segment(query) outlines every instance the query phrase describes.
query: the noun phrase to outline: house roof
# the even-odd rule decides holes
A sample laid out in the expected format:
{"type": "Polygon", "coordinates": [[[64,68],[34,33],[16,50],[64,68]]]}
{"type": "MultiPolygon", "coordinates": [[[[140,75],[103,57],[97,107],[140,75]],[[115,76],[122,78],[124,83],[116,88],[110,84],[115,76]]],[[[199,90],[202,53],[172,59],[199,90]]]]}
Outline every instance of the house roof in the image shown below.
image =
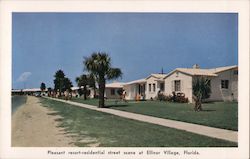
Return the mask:
{"type": "Polygon", "coordinates": [[[106,85],[105,87],[108,88],[123,88],[124,83],[120,82],[115,82],[107,84],[106,85]]]}
{"type": "MultiPolygon", "coordinates": [[[[26,88],[28,89],[24,89],[21,91],[26,92],[37,92],[42,90],[39,88],[26,88]]],[[[47,90],[46,88],[45,92],[47,90]]]]}
{"type": "Polygon", "coordinates": [[[201,75],[206,76],[218,76],[210,70],[206,69],[202,69],[188,68],[178,68],[175,70],[182,72],[193,76],[198,75],[199,77],[199,75],[203,76],[201,75]]]}
{"type": "Polygon", "coordinates": [[[12,92],[22,92],[22,90],[18,89],[17,91],[17,89],[13,89],[12,92]]]}
{"type": "Polygon", "coordinates": [[[176,69],[170,72],[164,79],[173,74],[173,73],[178,71],[183,73],[186,74],[190,75],[191,76],[196,76],[194,75],[203,76],[216,76],[218,75],[209,70],[205,69],[201,69],[185,68],[176,68],[176,69]]]}
{"type": "Polygon", "coordinates": [[[229,66],[221,67],[210,69],[208,70],[211,70],[213,73],[217,73],[225,71],[232,69],[238,68],[238,66],[236,65],[232,66],[229,66]]]}
{"type": "Polygon", "coordinates": [[[232,69],[237,68],[239,67],[235,65],[236,66],[217,67],[219,68],[207,69],[191,68],[177,68],[171,72],[167,75],[166,75],[164,79],[172,74],[177,71],[193,76],[197,75],[200,76],[210,76],[214,77],[219,75],[216,74],[218,73],[232,69]]]}
{"type": "Polygon", "coordinates": [[[71,90],[78,90],[80,88],[78,87],[71,87],[71,90]]]}
{"type": "Polygon", "coordinates": [[[145,79],[147,79],[151,77],[154,77],[158,79],[163,79],[168,75],[166,74],[152,74],[145,79]]]}
{"type": "Polygon", "coordinates": [[[139,83],[146,83],[146,79],[138,79],[140,80],[136,80],[123,84],[125,85],[129,85],[139,83]]]}

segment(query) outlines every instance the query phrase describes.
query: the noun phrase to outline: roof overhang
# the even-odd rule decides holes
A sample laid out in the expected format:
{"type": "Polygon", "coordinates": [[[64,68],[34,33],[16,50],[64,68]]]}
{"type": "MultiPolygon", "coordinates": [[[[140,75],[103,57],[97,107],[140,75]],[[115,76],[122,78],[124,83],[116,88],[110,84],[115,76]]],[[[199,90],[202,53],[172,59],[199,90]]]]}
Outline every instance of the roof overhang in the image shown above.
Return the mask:
{"type": "Polygon", "coordinates": [[[146,83],[146,80],[144,79],[139,79],[141,80],[137,80],[126,83],[123,85],[127,85],[138,84],[142,84],[146,83]]]}
{"type": "Polygon", "coordinates": [[[171,75],[176,72],[180,72],[187,75],[192,76],[200,76],[215,77],[219,75],[212,73],[193,73],[185,72],[181,70],[176,69],[174,70],[168,74],[167,75],[164,79],[165,79],[171,75]]]}

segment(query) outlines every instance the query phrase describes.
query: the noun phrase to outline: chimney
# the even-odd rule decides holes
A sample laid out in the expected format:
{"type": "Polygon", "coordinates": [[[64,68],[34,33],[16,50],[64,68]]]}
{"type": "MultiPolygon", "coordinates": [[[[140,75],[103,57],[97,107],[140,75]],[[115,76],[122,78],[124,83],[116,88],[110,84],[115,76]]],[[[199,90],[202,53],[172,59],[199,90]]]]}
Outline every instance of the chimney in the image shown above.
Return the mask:
{"type": "Polygon", "coordinates": [[[198,64],[194,64],[196,65],[193,65],[193,69],[200,69],[200,66],[198,64]]]}

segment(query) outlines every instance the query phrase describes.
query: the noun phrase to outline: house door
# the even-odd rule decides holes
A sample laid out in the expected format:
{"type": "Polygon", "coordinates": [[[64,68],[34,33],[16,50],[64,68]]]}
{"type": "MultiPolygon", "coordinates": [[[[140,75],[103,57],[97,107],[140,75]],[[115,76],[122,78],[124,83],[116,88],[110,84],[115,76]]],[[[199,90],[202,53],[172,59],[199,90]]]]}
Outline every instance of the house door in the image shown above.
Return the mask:
{"type": "Polygon", "coordinates": [[[138,94],[141,95],[141,86],[142,85],[138,84],[138,94]]]}
{"type": "Polygon", "coordinates": [[[144,97],[145,93],[145,84],[138,84],[138,93],[139,95],[143,95],[144,97]]]}

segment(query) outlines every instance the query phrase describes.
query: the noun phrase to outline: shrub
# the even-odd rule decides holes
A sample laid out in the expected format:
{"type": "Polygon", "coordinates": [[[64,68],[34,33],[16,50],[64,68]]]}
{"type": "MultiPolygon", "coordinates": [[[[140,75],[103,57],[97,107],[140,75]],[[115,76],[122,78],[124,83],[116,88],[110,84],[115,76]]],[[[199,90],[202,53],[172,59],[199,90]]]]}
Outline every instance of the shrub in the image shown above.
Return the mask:
{"type": "Polygon", "coordinates": [[[165,101],[166,100],[166,96],[164,94],[160,93],[158,94],[156,99],[161,101],[165,101]]]}
{"type": "Polygon", "coordinates": [[[184,93],[179,93],[175,94],[173,91],[173,95],[167,95],[167,96],[163,94],[159,94],[158,96],[158,100],[161,100],[171,102],[184,103],[188,103],[188,98],[186,98],[184,93]]]}

